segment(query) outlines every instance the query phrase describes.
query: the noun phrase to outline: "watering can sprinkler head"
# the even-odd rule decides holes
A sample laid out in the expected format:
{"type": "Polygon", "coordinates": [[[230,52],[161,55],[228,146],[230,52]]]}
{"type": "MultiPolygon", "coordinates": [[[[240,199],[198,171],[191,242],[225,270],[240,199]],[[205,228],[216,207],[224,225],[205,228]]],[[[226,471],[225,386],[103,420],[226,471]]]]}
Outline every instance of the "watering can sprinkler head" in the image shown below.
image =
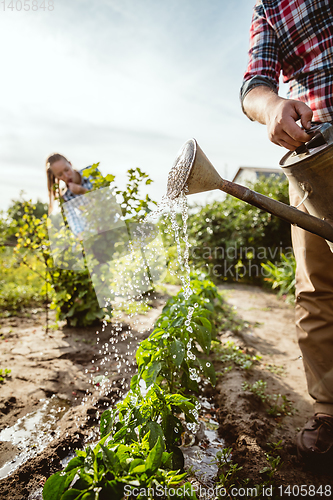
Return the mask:
{"type": "Polygon", "coordinates": [[[167,187],[167,198],[174,199],[180,196],[183,191],[187,194],[193,194],[222,188],[224,181],[198,145],[195,139],[190,139],[181,148],[169,173],[167,187]]]}

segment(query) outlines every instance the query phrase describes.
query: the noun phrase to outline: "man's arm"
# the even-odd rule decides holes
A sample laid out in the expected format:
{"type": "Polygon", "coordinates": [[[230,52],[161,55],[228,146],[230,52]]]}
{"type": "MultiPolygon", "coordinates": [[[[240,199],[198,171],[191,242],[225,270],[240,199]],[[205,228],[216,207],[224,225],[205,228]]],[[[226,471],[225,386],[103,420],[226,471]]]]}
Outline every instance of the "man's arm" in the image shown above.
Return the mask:
{"type": "Polygon", "coordinates": [[[300,120],[304,129],[309,129],[311,125],[312,111],[306,104],[300,101],[282,98],[268,86],[264,85],[260,85],[252,89],[245,97],[243,103],[243,109],[249,118],[267,126],[268,137],[274,143],[284,147],[292,151],[309,140],[309,135],[295,122],[300,120]]]}

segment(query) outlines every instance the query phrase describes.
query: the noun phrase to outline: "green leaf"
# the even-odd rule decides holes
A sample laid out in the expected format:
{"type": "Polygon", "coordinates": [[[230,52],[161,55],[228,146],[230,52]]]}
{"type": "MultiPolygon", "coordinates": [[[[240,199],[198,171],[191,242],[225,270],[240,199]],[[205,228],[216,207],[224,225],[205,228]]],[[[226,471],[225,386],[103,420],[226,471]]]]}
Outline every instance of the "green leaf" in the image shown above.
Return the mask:
{"type": "Polygon", "coordinates": [[[208,329],[202,326],[197,324],[195,328],[195,333],[196,339],[199,344],[206,354],[210,354],[211,342],[211,334],[208,329]]]}
{"type": "Polygon", "coordinates": [[[107,410],[102,413],[102,414],[100,422],[100,430],[101,436],[102,438],[111,432],[113,427],[116,411],[114,410],[107,410]]]}
{"type": "Polygon", "coordinates": [[[181,341],[177,339],[171,343],[169,348],[173,363],[177,366],[179,367],[181,364],[184,358],[185,352],[185,347],[182,341],[181,341]]]}
{"type": "Polygon", "coordinates": [[[64,472],[68,472],[72,470],[72,469],[76,469],[82,466],[84,462],[84,458],[81,456],[77,456],[72,459],[71,459],[64,470],[64,472]]]}
{"type": "Polygon", "coordinates": [[[133,392],[134,391],[137,389],[139,380],[138,375],[139,374],[134,374],[136,375],[132,376],[130,383],[130,388],[133,392]]]}
{"type": "MultiPolygon", "coordinates": [[[[148,440],[149,444],[149,448],[152,449],[155,445],[160,437],[162,441],[163,444],[163,440],[164,434],[162,428],[158,423],[153,421],[149,421],[144,427],[141,431],[143,437],[144,436],[149,432],[149,438],[148,440]]],[[[164,444],[163,447],[164,449],[164,444]]]]}
{"type": "Polygon", "coordinates": [[[216,384],[216,374],[215,369],[212,362],[207,360],[200,359],[199,362],[202,368],[204,373],[206,376],[210,381],[213,386],[217,385],[216,384]]]}
{"type": "Polygon", "coordinates": [[[102,450],[103,461],[108,470],[112,471],[116,476],[120,469],[121,468],[119,459],[114,451],[111,450],[101,444],[100,446],[102,450]]]}
{"type": "Polygon", "coordinates": [[[96,496],[94,491],[88,491],[90,492],[86,492],[82,497],[82,500],[94,500],[98,499],[98,496],[96,496]]]}
{"type": "Polygon", "coordinates": [[[75,489],[71,489],[67,491],[62,495],[61,500],[74,500],[81,499],[83,494],[85,493],[84,491],[75,489]]]}
{"type": "Polygon", "coordinates": [[[62,495],[68,487],[73,479],[75,475],[76,471],[74,470],[68,473],[58,472],[53,475],[47,479],[43,488],[43,500],[60,500],[62,495]]]}
{"type": "Polygon", "coordinates": [[[179,317],[177,318],[173,321],[172,322],[170,326],[174,328],[178,328],[178,327],[182,326],[185,320],[185,318],[183,317],[179,317]]]}
{"type": "Polygon", "coordinates": [[[172,449],[172,468],[176,470],[180,470],[183,469],[184,465],[184,457],[183,453],[181,449],[177,447],[177,448],[172,449]]]}
{"type": "Polygon", "coordinates": [[[159,437],[157,442],[153,448],[148,455],[146,462],[146,472],[151,474],[155,472],[160,466],[162,461],[162,457],[164,449],[164,446],[162,442],[161,437],[159,437]]]}
{"type": "Polygon", "coordinates": [[[142,379],[145,381],[147,388],[149,387],[156,382],[157,377],[162,367],[162,363],[156,360],[148,364],[148,368],[142,372],[142,379]]]}
{"type": "Polygon", "coordinates": [[[127,433],[127,430],[128,428],[125,424],[119,431],[115,433],[116,434],[112,437],[112,441],[115,442],[119,441],[123,439],[127,433]]]}
{"type": "Polygon", "coordinates": [[[212,331],[212,325],[210,321],[206,318],[202,316],[199,317],[195,319],[199,319],[204,327],[211,333],[212,331]]]}
{"type": "Polygon", "coordinates": [[[129,474],[131,474],[133,470],[134,469],[138,466],[144,464],[144,460],[139,458],[132,460],[132,462],[130,464],[129,470],[129,474]]]}
{"type": "Polygon", "coordinates": [[[135,467],[131,470],[131,474],[141,474],[145,472],[146,470],[146,466],[143,462],[143,464],[141,464],[135,467]]]}
{"type": "Polygon", "coordinates": [[[84,472],[87,474],[94,474],[95,468],[94,469],[95,456],[94,451],[88,446],[86,450],[87,452],[87,454],[84,460],[84,472]]]}

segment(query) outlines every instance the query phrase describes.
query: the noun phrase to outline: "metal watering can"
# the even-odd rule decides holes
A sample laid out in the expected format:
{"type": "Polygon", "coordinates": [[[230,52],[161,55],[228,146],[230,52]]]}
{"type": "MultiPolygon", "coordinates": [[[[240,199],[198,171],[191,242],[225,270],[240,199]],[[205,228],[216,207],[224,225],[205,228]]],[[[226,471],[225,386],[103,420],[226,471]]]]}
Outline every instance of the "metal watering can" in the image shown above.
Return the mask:
{"type": "Polygon", "coordinates": [[[333,125],[326,123],[312,129],[314,135],[309,141],[292,152],[288,152],[279,163],[291,183],[296,189],[302,198],[301,204],[303,203],[309,214],[263,195],[248,188],[224,179],[220,176],[194,139],[187,141],[180,150],[168,177],[167,196],[171,199],[177,198],[183,190],[186,194],[191,194],[218,189],[281,218],[291,224],[302,228],[326,239],[328,244],[333,252],[333,125]]]}

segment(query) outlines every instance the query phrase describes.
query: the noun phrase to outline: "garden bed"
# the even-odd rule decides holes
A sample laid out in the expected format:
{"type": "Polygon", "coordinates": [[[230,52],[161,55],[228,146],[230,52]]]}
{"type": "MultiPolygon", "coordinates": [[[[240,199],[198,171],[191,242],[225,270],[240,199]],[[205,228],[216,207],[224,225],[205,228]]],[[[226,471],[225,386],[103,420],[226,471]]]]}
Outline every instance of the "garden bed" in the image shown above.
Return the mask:
{"type": "MultiPolygon", "coordinates": [[[[332,477],[309,471],[298,461],[294,441],[297,431],[312,414],[311,400],[307,394],[299,350],[295,339],[293,308],[285,304],[274,295],[255,287],[226,285],[221,288],[225,291],[228,303],[237,308],[236,313],[246,322],[233,331],[226,329],[221,336],[222,345],[230,345],[229,350],[214,349],[215,367],[220,374],[216,388],[206,387],[205,395],[215,403],[211,413],[218,419],[220,436],[225,440],[225,446],[232,448],[231,462],[243,468],[234,476],[234,484],[244,487],[244,479],[249,479],[251,485],[267,483],[285,487],[296,485],[333,485],[332,477]],[[250,369],[246,368],[246,356],[254,357],[262,356],[250,369]],[[277,403],[272,415],[267,412],[277,403]],[[288,399],[275,398],[280,394],[288,399]],[[280,462],[273,462],[280,455],[280,462]],[[265,453],[272,457],[269,462],[265,453]],[[242,390],[245,381],[247,390],[242,390]]],[[[94,438],[99,415],[112,400],[116,402],[127,389],[131,374],[135,372],[134,359],[136,343],[146,337],[153,322],[159,315],[167,297],[159,296],[148,313],[139,317],[141,325],[132,325],[133,355],[128,355],[130,317],[116,334],[122,339],[116,344],[119,352],[110,357],[109,365],[102,363],[104,352],[101,348],[110,338],[111,325],[98,330],[99,345],[96,344],[96,328],[74,329],[65,327],[45,333],[43,311],[31,311],[31,318],[9,318],[1,320],[2,349],[0,356],[0,367],[12,369],[8,379],[1,385],[0,408],[0,431],[14,425],[18,420],[42,408],[45,402],[55,398],[63,410],[61,418],[52,431],[55,437],[41,452],[32,457],[9,476],[0,481],[0,498],[38,500],[44,480],[61,467],[61,461],[75,449],[82,447],[84,442],[94,438]],[[111,384],[107,396],[101,394],[99,387],[90,383],[98,373],[97,366],[109,371],[111,384]],[[126,366],[127,372],[114,373],[119,357],[128,362],[126,366]],[[87,391],[93,395],[87,399],[87,391]]],[[[17,455],[17,446],[5,441],[1,445],[1,466],[17,455]]],[[[200,481],[200,474],[193,474],[193,481],[200,481]]],[[[220,459],[221,471],[227,472],[220,459]]]]}

